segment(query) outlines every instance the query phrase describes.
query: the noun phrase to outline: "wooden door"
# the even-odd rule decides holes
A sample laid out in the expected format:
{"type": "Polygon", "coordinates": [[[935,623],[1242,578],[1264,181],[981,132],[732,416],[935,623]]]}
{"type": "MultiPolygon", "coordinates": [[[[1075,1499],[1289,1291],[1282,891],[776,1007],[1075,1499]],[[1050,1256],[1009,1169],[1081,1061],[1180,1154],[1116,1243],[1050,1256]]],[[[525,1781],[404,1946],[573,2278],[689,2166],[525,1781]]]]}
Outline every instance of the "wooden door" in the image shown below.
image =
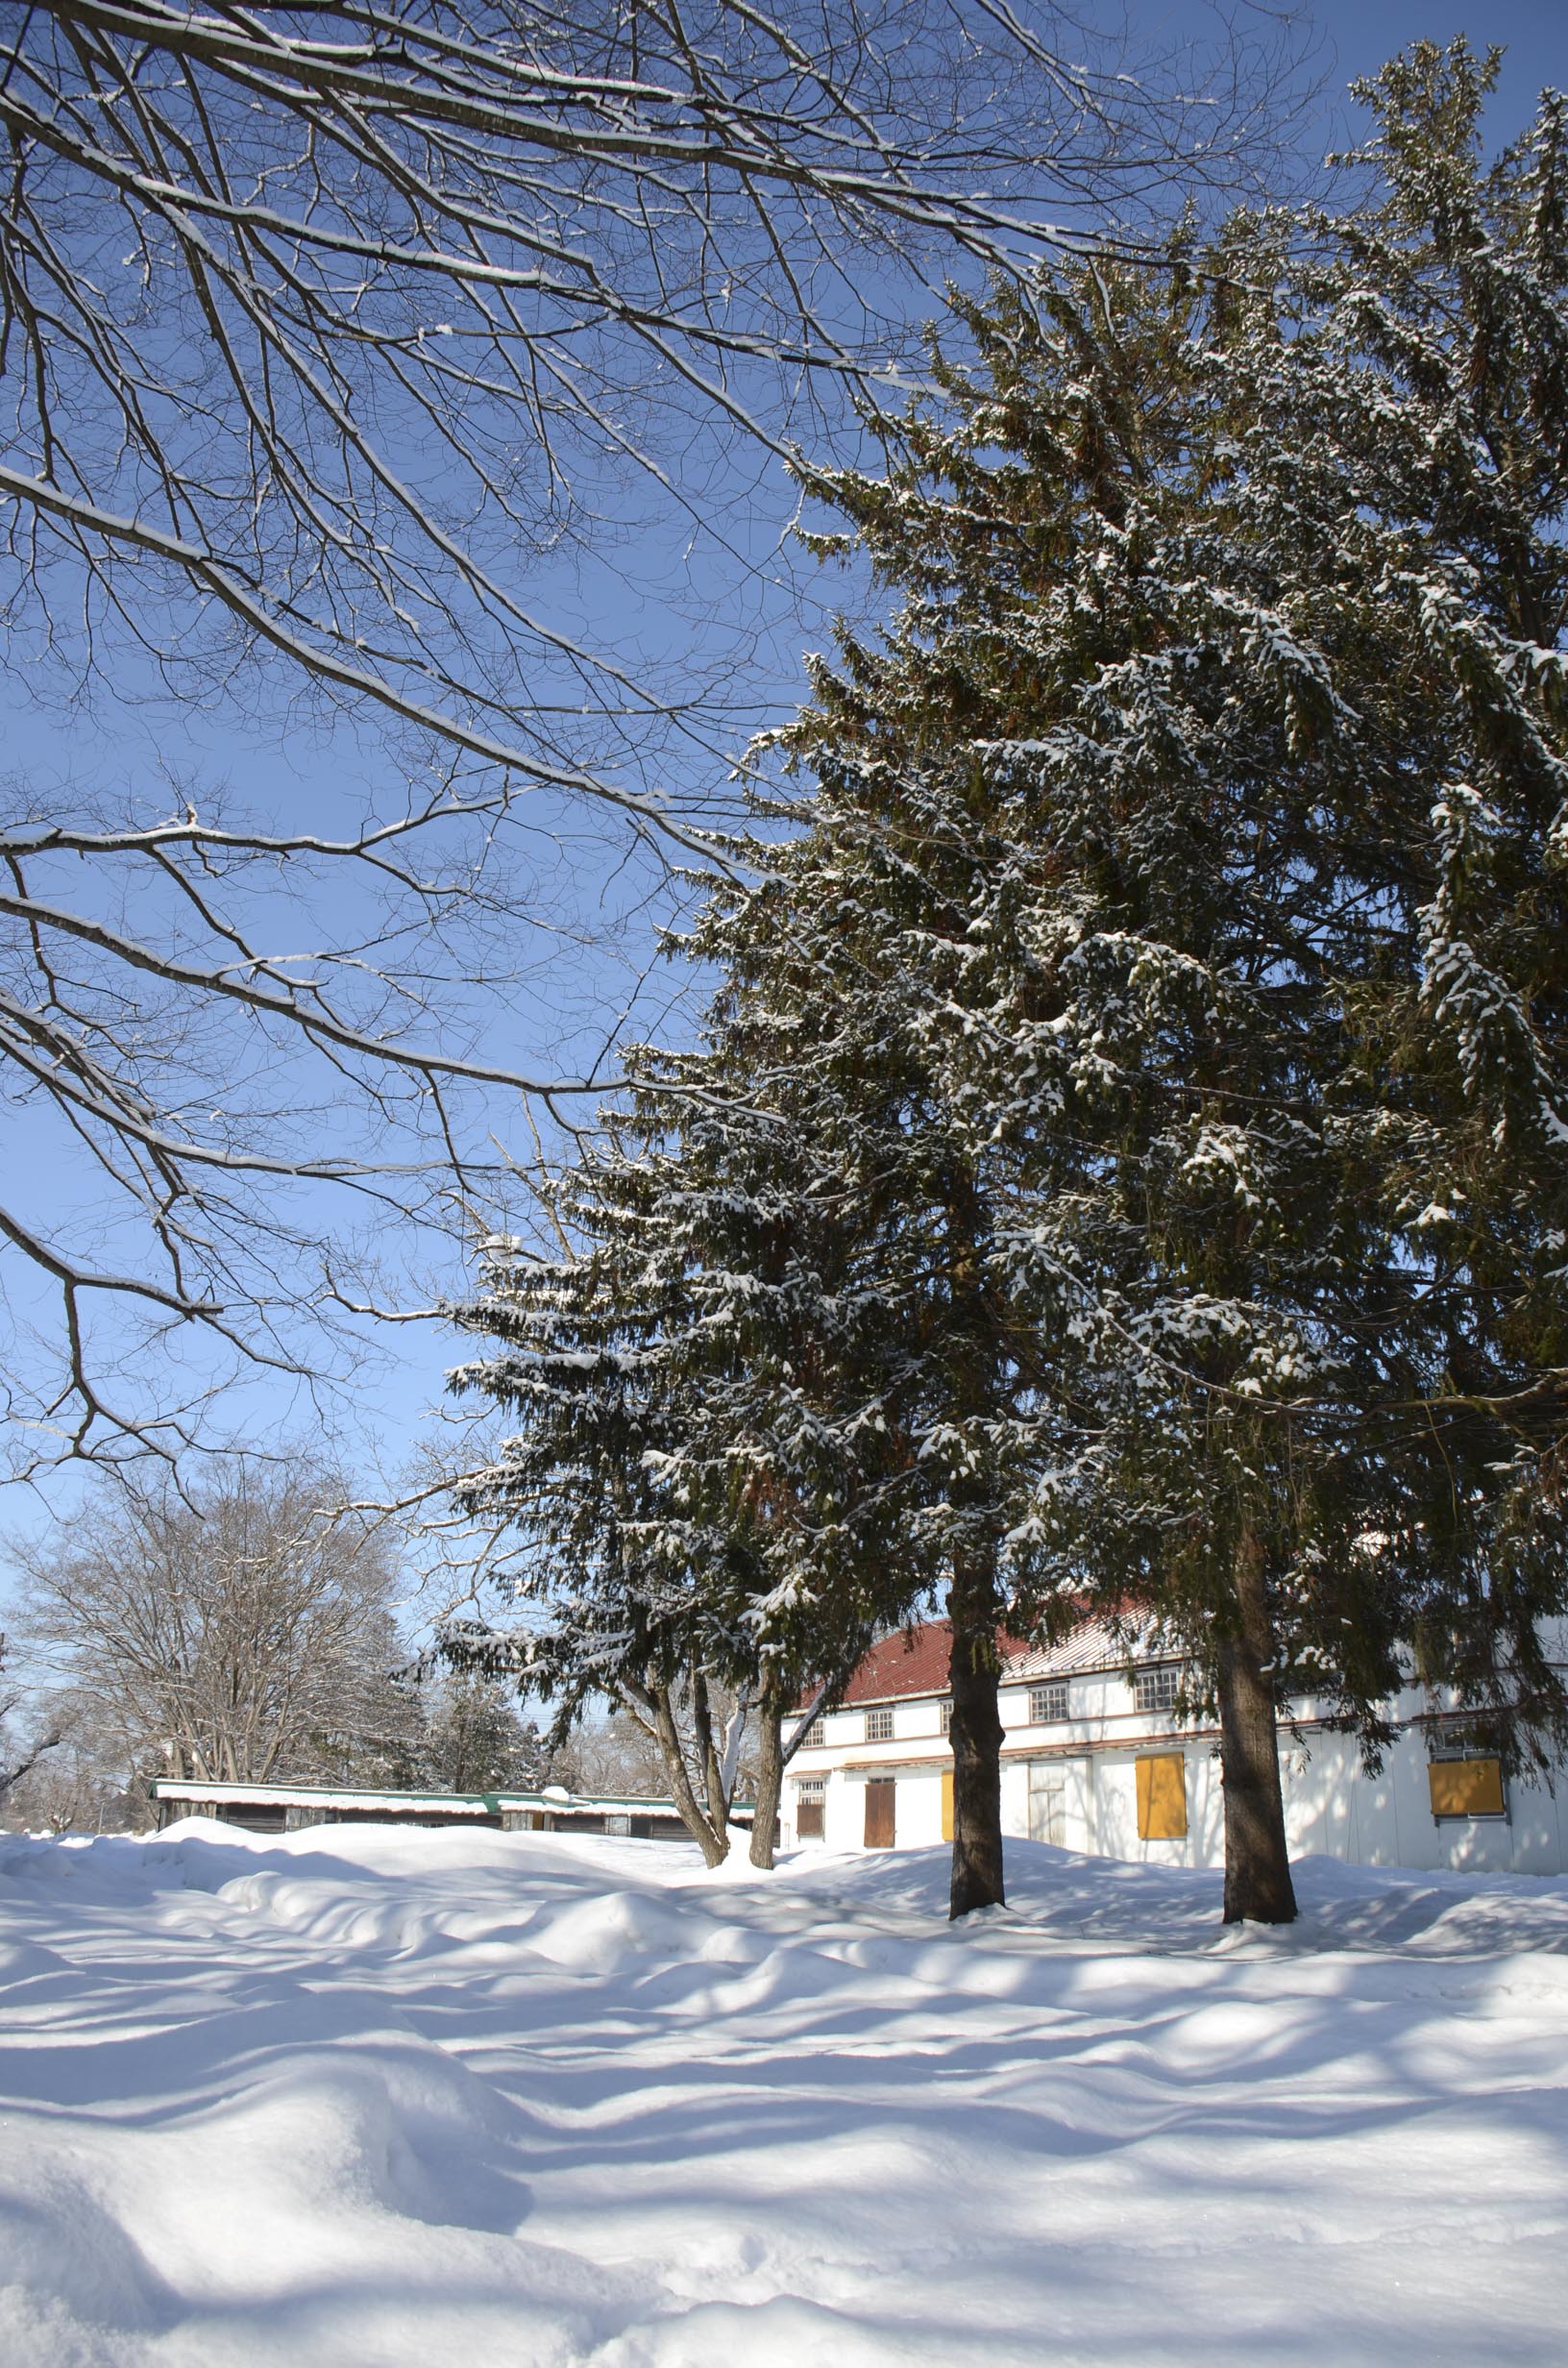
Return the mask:
{"type": "Polygon", "coordinates": [[[895,1782],[891,1779],[870,1779],[866,1784],[864,1841],[868,1848],[894,1847],[895,1833],[895,1782]]]}
{"type": "Polygon", "coordinates": [[[1185,1753],[1141,1756],[1135,1763],[1139,1835],[1140,1838],[1176,1839],[1188,1836],[1185,1753]]]}
{"type": "Polygon", "coordinates": [[[1031,1839],[1060,1846],[1066,1842],[1066,1770],[1061,1763],[1030,1764],[1028,1774],[1028,1832],[1031,1839]]]}

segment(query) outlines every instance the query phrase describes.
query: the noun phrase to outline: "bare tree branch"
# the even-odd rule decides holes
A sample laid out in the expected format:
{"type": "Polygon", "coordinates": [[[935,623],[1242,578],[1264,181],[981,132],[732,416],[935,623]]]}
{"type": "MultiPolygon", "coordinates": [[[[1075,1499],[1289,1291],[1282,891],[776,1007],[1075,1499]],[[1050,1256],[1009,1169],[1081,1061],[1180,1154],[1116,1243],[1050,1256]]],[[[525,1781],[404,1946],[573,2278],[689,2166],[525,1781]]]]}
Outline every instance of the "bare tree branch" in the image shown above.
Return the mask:
{"type": "Polygon", "coordinates": [[[465,1226],[506,1174],[511,1116],[530,1095],[561,1124],[605,1066],[518,1058],[529,1000],[560,1023],[580,923],[556,889],[564,836],[611,830],[655,883],[672,857],[720,861],[747,620],[716,622],[663,656],[629,656],[619,620],[560,597],[561,572],[644,534],[650,503],[729,569],[754,569],[743,479],[804,437],[829,445],[899,354],[944,274],[1014,267],[1044,240],[1126,240],[1174,180],[1227,186],[1277,128],[1297,56],[1272,10],[1207,53],[1134,51],[1049,0],[1021,16],[998,0],[699,1],[359,0],[295,10],[211,0],[49,0],[0,23],[0,611],[9,663],[37,684],[107,681],[118,697],[319,708],[376,726],[411,787],[399,806],[349,790],[334,826],[287,827],[214,812],[210,794],[95,815],[30,787],[0,802],[0,1089],[20,1125],[0,1216],[0,1386],[14,1473],[67,1456],[175,1455],[206,1435],[214,1394],[247,1369],[312,1382],[357,1352],[319,1327],[382,1295],[350,1282],[343,1230],[465,1226]]]}
{"type": "Polygon", "coordinates": [[[1231,180],[1276,124],[1294,58],[1271,10],[1210,55],[1132,50],[1049,0],[1024,19],[991,0],[822,0],[772,11],[744,0],[539,6],[509,0],[274,9],[57,0],[16,12],[0,43],[0,119],[11,160],[0,252],[0,523],[16,587],[44,594],[59,563],[86,587],[89,636],[120,620],[173,680],[212,679],[268,651],[320,689],[503,771],[513,790],[545,780],[667,824],[660,798],[593,759],[594,729],[632,720],[634,765],[653,723],[693,729],[666,690],[532,613],[517,593],[520,566],[571,526],[612,458],[672,487],[657,424],[740,433],[775,449],[898,351],[910,309],[893,260],[939,283],[959,258],[1008,267],[1044,241],[1102,239],[1150,189],[1231,180]]]}
{"type": "MultiPolygon", "coordinates": [[[[19,1749],[8,1745],[5,1733],[6,1722],[13,1715],[22,1697],[17,1691],[0,1693],[0,1810],[4,1809],[10,1793],[50,1753],[58,1749],[66,1739],[66,1728],[61,1720],[45,1720],[19,1749]]],[[[4,1678],[10,1655],[8,1638],[0,1632],[0,1682],[4,1678]]]]}

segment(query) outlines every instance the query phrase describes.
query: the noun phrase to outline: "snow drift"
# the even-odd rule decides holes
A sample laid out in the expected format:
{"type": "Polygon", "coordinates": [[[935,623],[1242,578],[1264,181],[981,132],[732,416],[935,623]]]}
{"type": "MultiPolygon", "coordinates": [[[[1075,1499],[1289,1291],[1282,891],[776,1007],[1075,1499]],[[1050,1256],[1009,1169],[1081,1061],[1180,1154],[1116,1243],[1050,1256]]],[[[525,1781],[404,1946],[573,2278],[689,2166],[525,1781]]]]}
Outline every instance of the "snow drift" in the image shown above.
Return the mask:
{"type": "Polygon", "coordinates": [[[1278,1936],[1217,1927],[1218,1880],[1010,1844],[1014,1907],[948,1930],[943,1852],[794,1862],[772,1879],[706,1874],[683,1846],[478,1833],[331,1828],[266,1841],[196,1820],[149,1841],[0,1842],[0,1961],[8,2006],[0,2193],[0,2360],[6,2368],[664,2368],[1077,2363],[1556,2363],[1568,2299],[1568,1882],[1403,1875],[1304,1862],[1305,1922],[1278,1936]]]}

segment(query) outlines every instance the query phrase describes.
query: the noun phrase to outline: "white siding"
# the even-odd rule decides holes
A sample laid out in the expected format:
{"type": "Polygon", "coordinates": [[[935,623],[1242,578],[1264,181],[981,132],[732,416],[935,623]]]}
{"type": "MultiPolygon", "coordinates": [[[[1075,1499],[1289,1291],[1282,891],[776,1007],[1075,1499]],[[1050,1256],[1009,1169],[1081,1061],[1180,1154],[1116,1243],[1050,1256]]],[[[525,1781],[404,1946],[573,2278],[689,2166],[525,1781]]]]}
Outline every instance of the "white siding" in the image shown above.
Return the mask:
{"type": "MultiPolygon", "coordinates": [[[[1030,1764],[1036,1760],[1053,1770],[1065,1847],[1089,1854],[1170,1864],[1217,1865],[1223,1862],[1223,1793],[1213,1735],[1186,1735],[1171,1717],[1137,1711],[1132,1688],[1119,1668],[1070,1675],[1069,1720],[1030,1725],[1029,1682],[1006,1680],[999,1698],[1004,1739],[1001,1804],[1003,1834],[1023,1838],[1030,1831],[1030,1764]],[[1185,1755],[1188,1832],[1181,1840],[1141,1840],[1137,1830],[1136,1761],[1144,1752],[1180,1747],[1185,1755]]],[[[1435,1820],[1431,1811],[1426,1736],[1409,1727],[1395,1739],[1377,1776],[1364,1772],[1355,1739],[1315,1725],[1318,1705],[1300,1703],[1300,1739],[1286,1729],[1281,1737],[1282,1781],[1291,1855],[1320,1854],[1370,1865],[1548,1874],[1568,1871],[1568,1821],[1549,1787],[1516,1782],[1508,1786],[1509,1819],[1435,1820]]],[[[843,1851],[864,1847],[865,1784],[871,1774],[889,1774],[896,1784],[895,1846],[929,1846],[941,1841],[943,1770],[952,1764],[940,1724],[941,1696],[926,1695],[894,1702],[892,1741],[867,1743],[864,1707],[827,1714],[821,1742],[797,1753],[785,1784],[784,1838],[793,1842],[796,1778],[823,1777],[824,1846],[843,1851]]],[[[1409,1720],[1426,1706],[1411,1693],[1396,1704],[1396,1715],[1409,1720]]],[[[1567,1628],[1551,1641],[1558,1653],[1568,1646],[1567,1628]]]]}

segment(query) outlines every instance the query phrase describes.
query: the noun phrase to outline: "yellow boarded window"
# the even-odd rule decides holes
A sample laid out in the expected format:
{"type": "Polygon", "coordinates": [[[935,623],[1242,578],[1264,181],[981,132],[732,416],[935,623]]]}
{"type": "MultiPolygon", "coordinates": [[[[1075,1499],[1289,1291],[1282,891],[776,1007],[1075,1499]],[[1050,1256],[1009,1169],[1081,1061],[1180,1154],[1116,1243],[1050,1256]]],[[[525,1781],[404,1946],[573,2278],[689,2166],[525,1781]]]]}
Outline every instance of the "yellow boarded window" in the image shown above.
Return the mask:
{"type": "Polygon", "coordinates": [[[942,1772],[942,1839],[950,1841],[953,1838],[954,1811],[954,1776],[951,1768],[942,1772]]]}
{"type": "Polygon", "coordinates": [[[1437,1817],[1503,1816],[1505,1808],[1501,1764],[1497,1757],[1482,1756],[1438,1760],[1429,1764],[1429,1782],[1432,1812],[1437,1817]]]}
{"type": "Polygon", "coordinates": [[[1185,1754],[1175,1753],[1142,1757],[1136,1761],[1138,1829],[1140,1839],[1183,1838],[1188,1833],[1185,1754]]]}

